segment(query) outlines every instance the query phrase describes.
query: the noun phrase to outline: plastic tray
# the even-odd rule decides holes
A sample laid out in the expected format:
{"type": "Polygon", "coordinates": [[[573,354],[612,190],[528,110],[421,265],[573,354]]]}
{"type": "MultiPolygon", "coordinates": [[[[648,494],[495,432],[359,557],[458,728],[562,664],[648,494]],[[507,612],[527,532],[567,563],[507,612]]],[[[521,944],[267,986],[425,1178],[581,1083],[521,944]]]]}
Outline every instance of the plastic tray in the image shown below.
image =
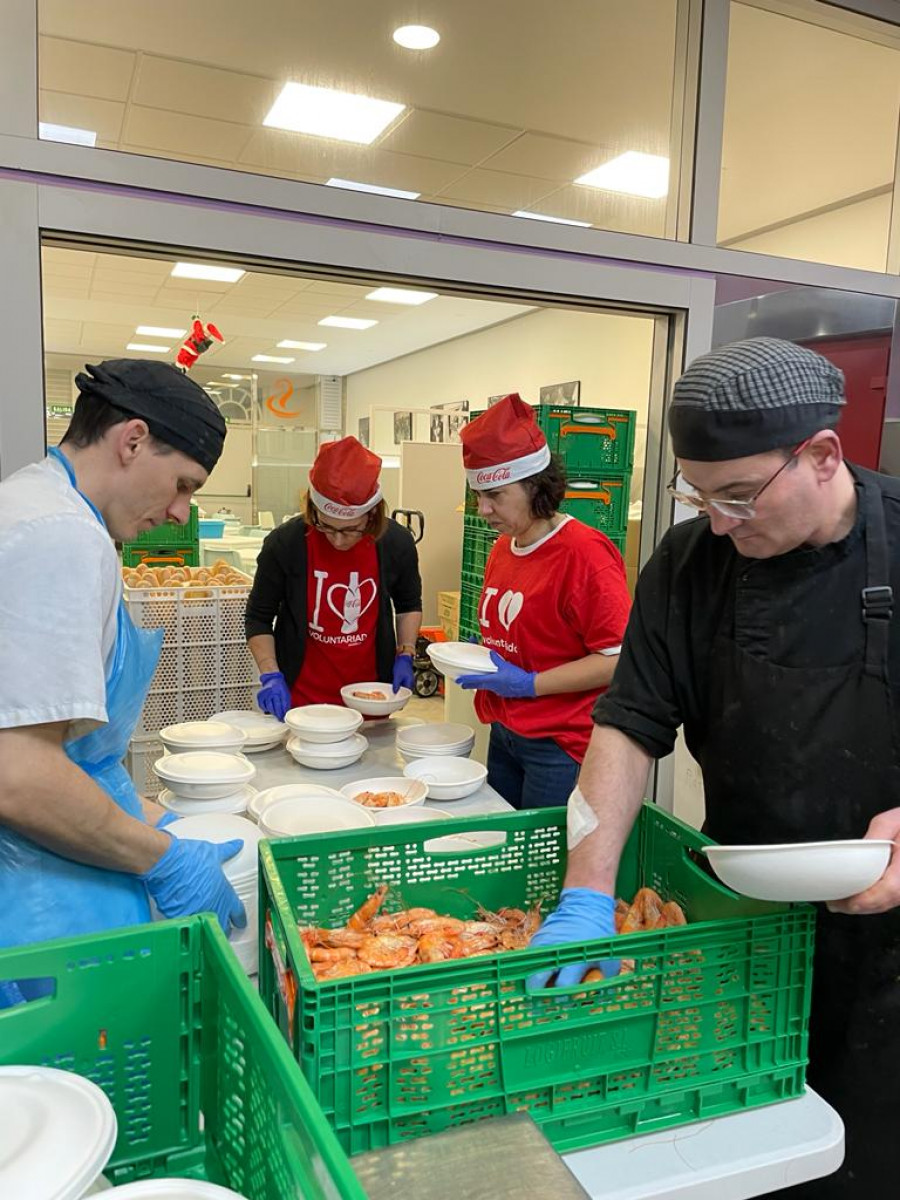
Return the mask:
{"type": "Polygon", "coordinates": [[[213,919],[201,916],[178,922],[164,922],[90,937],[50,942],[0,953],[0,979],[55,978],[56,993],[52,997],[0,1011],[0,1062],[53,1066],[82,1074],[102,1087],[116,1108],[119,1133],[115,1151],[103,1174],[115,1184],[168,1176],[196,1177],[232,1188],[250,1200],[333,1200],[337,1197],[364,1200],[364,1195],[301,1074],[238,965],[213,919]]]}
{"type": "Polygon", "coordinates": [[[692,860],[691,852],[708,842],[696,831],[649,805],[644,808],[623,855],[617,891],[628,898],[644,883],[683,903],[689,926],[559,948],[501,954],[316,983],[301,945],[296,924],[341,925],[380,882],[388,883],[403,902],[469,918],[479,902],[488,908],[556,900],[565,868],[565,808],[456,820],[453,830],[504,830],[506,842],[467,853],[427,853],[423,843],[436,834],[423,824],[262,844],[262,916],[265,948],[260,951],[260,992],[286,1036],[344,1149],[355,1153],[518,1110],[527,1110],[561,1152],[798,1096],[804,1090],[814,913],[811,908],[749,901],[723,888],[692,860]],[[635,959],[635,973],[560,993],[526,994],[524,980],[536,969],[613,956],[635,959]]]}

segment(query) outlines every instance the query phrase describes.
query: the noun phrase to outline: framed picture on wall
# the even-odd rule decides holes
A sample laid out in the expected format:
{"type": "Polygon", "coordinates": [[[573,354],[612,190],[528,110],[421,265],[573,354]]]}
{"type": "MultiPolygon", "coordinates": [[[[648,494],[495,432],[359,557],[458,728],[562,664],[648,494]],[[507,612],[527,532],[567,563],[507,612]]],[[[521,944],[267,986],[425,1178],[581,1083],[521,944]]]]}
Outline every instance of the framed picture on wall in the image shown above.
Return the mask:
{"type": "Polygon", "coordinates": [[[553,385],[541,386],[540,391],[540,404],[553,405],[578,406],[580,402],[580,381],[571,381],[553,385]]]}
{"type": "Polygon", "coordinates": [[[394,412],[394,444],[398,445],[405,441],[411,441],[413,434],[413,418],[411,412],[394,412]]]}
{"type": "Polygon", "coordinates": [[[511,393],[504,393],[488,397],[487,404],[488,408],[492,407],[511,393]]]}
{"type": "Polygon", "coordinates": [[[358,441],[365,447],[369,447],[370,443],[370,417],[361,417],[358,421],[358,441]]]}
{"type": "Polygon", "coordinates": [[[430,443],[443,443],[445,440],[445,417],[440,413],[431,412],[430,417],[430,443]]]}

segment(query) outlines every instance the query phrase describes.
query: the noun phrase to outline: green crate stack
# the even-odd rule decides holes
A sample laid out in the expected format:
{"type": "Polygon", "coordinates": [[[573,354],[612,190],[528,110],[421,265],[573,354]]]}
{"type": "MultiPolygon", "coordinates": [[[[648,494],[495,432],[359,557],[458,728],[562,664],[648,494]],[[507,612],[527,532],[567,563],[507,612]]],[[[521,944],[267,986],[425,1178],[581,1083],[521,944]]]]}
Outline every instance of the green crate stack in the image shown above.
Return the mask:
{"type": "Polygon", "coordinates": [[[709,839],[649,803],[644,806],[623,854],[615,893],[629,899],[644,885],[681,904],[689,925],[560,946],[486,955],[316,982],[297,926],[341,927],[382,881],[389,885],[386,911],[420,905],[464,919],[504,906],[553,908],[562,885],[566,858],[565,808],[456,819],[453,831],[503,835],[473,855],[441,855],[425,845],[447,830],[438,822],[263,842],[262,847],[260,994],[285,1035],[342,1147],[351,1154],[526,1109],[560,1153],[695,1122],[804,1094],[815,914],[812,907],[752,901],[725,888],[694,861],[709,839]],[[564,992],[528,993],[525,980],[534,972],[605,959],[634,960],[632,971],[564,992]]]}
{"type": "Polygon", "coordinates": [[[0,952],[0,980],[53,979],[54,997],[3,1010],[0,1064],[31,1064],[69,1070],[91,1079],[107,1093],[116,1111],[119,1138],[104,1174],[115,1185],[153,1178],[188,1177],[225,1185],[251,1200],[279,1200],[301,1196],[308,1200],[365,1200],[365,1195],[301,1073],[213,918],[198,917],[130,928],[92,936],[41,943],[0,952]]]}
{"type": "Polygon", "coordinates": [[[627,531],[631,474],[616,476],[611,474],[590,478],[583,476],[569,479],[564,498],[561,504],[561,511],[571,515],[592,528],[599,530],[612,539],[624,539],[627,531]]]}
{"type": "MultiPolygon", "coordinates": [[[[551,451],[560,455],[570,473],[584,471],[607,474],[631,474],[633,467],[634,447],[636,427],[636,412],[632,410],[616,410],[600,408],[534,405],[535,418],[546,438],[551,451]]],[[[482,415],[484,410],[470,414],[470,422],[482,415]]]]}
{"type": "Polygon", "coordinates": [[[127,565],[134,565],[146,559],[148,550],[155,555],[170,556],[174,553],[188,551],[191,556],[182,565],[199,565],[199,530],[198,507],[192,503],[188,522],[183,525],[172,522],[166,522],[151,529],[142,532],[132,541],[123,543],[123,562],[127,565]]]}

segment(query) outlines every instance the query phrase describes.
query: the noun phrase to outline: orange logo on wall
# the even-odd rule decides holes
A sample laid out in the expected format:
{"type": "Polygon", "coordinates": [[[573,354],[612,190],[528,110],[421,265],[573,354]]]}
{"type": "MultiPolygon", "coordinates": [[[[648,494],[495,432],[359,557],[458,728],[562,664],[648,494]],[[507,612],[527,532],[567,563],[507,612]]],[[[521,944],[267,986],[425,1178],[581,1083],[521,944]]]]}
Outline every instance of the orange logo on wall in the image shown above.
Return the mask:
{"type": "Polygon", "coordinates": [[[266,408],[275,416],[284,419],[297,419],[299,412],[285,410],[287,403],[294,394],[294,387],[291,381],[285,377],[275,381],[275,388],[280,390],[275,391],[265,399],[266,408]]]}

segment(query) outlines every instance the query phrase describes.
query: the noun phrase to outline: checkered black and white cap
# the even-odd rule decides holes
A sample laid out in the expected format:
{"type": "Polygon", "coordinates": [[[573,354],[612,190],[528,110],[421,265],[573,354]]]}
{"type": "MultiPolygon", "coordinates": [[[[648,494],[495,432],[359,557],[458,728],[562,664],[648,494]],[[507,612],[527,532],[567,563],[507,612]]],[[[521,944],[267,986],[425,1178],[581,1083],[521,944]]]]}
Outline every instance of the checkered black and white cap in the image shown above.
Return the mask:
{"type": "Polygon", "coordinates": [[[676,458],[697,461],[719,461],[746,457],[799,443],[820,430],[836,427],[845,401],[843,373],[822,356],[785,340],[762,337],[729,344],[695,360],[675,384],[668,420],[676,458]]]}

